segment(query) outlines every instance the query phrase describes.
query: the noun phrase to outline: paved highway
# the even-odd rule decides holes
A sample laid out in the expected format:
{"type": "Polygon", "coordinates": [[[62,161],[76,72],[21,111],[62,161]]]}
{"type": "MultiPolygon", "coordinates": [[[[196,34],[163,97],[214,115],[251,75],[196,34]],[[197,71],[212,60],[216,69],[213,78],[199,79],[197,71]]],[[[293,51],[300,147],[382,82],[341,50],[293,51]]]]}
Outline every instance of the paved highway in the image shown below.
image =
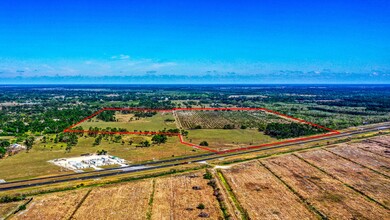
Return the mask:
{"type": "Polygon", "coordinates": [[[279,148],[308,143],[337,138],[366,133],[374,131],[385,130],[390,129],[390,122],[388,123],[383,123],[368,127],[364,127],[357,130],[353,130],[330,136],[314,139],[276,145],[275,146],[246,150],[223,154],[219,153],[210,153],[179,158],[157,161],[148,162],[141,164],[126,167],[106,169],[104,170],[81,173],[68,174],[48,177],[2,183],[0,185],[0,191],[3,191],[17,189],[32,187],[72,181],[81,180],[96,179],[111,176],[122,174],[139,172],[141,171],[154,170],[163,168],[179,166],[184,164],[200,162],[217,159],[225,157],[247,154],[266,150],[279,148]]]}

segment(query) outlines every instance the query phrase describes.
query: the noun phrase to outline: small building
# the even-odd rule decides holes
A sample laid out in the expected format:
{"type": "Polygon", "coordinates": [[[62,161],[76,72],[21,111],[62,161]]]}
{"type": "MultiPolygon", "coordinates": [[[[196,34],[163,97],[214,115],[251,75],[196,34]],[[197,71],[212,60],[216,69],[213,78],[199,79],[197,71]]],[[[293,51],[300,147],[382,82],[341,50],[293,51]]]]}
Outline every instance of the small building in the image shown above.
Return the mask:
{"type": "Polygon", "coordinates": [[[21,151],[26,149],[26,146],[18,144],[15,143],[15,144],[10,145],[7,149],[7,154],[9,155],[13,155],[21,151]]]}

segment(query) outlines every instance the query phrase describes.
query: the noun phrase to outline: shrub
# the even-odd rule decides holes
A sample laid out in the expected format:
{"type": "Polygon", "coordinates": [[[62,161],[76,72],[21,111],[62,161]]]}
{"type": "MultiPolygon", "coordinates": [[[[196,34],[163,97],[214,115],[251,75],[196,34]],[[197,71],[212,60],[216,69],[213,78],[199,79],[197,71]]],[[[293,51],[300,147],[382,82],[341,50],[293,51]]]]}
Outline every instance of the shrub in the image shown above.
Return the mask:
{"type": "Polygon", "coordinates": [[[203,203],[199,203],[201,204],[198,204],[197,209],[205,209],[205,205],[203,203]]]}
{"type": "Polygon", "coordinates": [[[209,146],[209,145],[207,141],[202,141],[200,144],[200,146],[209,146]]]}
{"type": "Polygon", "coordinates": [[[193,128],[196,129],[202,129],[201,125],[197,125],[193,128]]]}
{"type": "Polygon", "coordinates": [[[208,179],[208,180],[212,179],[212,175],[207,169],[206,172],[203,176],[204,179],[208,179]]]}

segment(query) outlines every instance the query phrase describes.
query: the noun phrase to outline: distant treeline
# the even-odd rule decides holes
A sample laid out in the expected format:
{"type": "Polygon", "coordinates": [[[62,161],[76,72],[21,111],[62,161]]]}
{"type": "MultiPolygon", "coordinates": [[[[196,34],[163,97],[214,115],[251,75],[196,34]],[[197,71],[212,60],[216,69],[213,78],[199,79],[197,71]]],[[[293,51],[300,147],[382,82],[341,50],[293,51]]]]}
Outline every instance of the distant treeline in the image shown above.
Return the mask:
{"type": "Polygon", "coordinates": [[[264,132],[265,134],[278,139],[292,138],[297,137],[303,136],[312,135],[320,133],[324,133],[327,131],[326,130],[311,126],[311,125],[295,123],[286,124],[276,123],[272,123],[268,124],[264,132]]]}

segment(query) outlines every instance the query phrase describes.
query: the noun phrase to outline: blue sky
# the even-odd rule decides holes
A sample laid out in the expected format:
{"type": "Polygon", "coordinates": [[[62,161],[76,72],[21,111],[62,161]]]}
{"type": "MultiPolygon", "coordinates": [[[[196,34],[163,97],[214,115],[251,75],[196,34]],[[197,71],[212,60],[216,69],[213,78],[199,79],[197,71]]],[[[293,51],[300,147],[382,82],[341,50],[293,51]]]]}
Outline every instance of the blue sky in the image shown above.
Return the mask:
{"type": "Polygon", "coordinates": [[[54,83],[62,80],[68,83],[76,83],[83,80],[94,82],[88,78],[114,84],[117,76],[122,83],[216,83],[221,82],[236,83],[390,83],[390,2],[386,0],[301,0],[297,1],[277,0],[238,1],[228,0],[221,1],[203,0],[162,1],[78,0],[57,1],[49,0],[0,0],[0,83],[54,83]]]}

